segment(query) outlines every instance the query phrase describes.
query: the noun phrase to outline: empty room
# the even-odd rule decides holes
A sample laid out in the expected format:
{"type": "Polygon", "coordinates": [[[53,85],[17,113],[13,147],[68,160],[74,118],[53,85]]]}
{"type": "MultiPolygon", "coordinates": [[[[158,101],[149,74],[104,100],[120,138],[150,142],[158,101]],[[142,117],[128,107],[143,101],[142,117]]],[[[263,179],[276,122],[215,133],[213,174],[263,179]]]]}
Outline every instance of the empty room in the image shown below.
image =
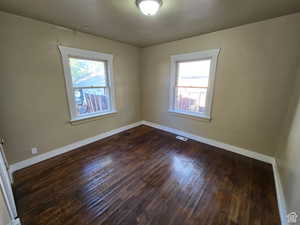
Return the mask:
{"type": "Polygon", "coordinates": [[[0,201],[0,225],[300,225],[300,0],[294,0],[126,0],[0,0],[0,201]]]}

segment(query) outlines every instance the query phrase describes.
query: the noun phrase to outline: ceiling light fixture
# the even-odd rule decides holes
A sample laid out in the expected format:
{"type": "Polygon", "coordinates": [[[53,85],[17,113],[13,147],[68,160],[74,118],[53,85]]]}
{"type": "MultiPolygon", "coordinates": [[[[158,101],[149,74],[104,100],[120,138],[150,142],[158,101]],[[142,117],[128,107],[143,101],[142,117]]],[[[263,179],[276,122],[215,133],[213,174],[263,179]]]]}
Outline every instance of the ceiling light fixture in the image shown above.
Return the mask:
{"type": "Polygon", "coordinates": [[[162,4],[162,0],[136,0],[136,3],[138,7],[141,11],[144,14],[148,16],[152,16],[156,14],[161,6],[162,4]]]}

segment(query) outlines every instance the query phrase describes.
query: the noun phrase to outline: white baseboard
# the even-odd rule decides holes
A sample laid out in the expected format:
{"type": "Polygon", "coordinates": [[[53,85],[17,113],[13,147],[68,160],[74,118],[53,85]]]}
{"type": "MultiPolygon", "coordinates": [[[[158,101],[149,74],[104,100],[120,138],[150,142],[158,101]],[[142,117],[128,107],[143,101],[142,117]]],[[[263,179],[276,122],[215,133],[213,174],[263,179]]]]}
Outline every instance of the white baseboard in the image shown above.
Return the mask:
{"type": "MultiPolygon", "coordinates": [[[[268,163],[273,165],[273,169],[276,188],[277,197],[278,203],[281,219],[282,225],[288,225],[286,218],[287,213],[286,208],[285,200],[276,162],[276,161],[273,157],[231,145],[214,140],[195,135],[181,130],[150,122],[146,121],[141,121],[100,134],[94,137],[88,138],[71,144],[48,152],[34,157],[11,165],[9,170],[11,174],[16,171],[21,169],[51,158],[61,154],[65,153],[94,142],[105,138],[124,131],[141,125],[146,125],[155,128],[178,135],[190,138],[190,139],[210,145],[232,152],[245,156],[268,163]]],[[[10,225],[20,225],[19,219],[10,225]]]]}
{"type": "Polygon", "coordinates": [[[263,154],[252,151],[242,148],[231,145],[214,140],[198,136],[184,131],[154,123],[146,121],[142,121],[142,124],[150,126],[168,132],[178,135],[186,137],[190,139],[210,145],[232,152],[245,156],[265,162],[271,164],[273,164],[274,158],[263,154]]]}
{"type": "Polygon", "coordinates": [[[143,124],[149,126],[172,133],[178,135],[184,136],[194,140],[220,148],[239,154],[262,161],[273,164],[274,158],[266,155],[231,145],[227,144],[214,140],[202,137],[183,131],[158,124],[146,121],[141,121],[122,127],[100,134],[96,136],[79,141],[60,148],[55,149],[43,154],[38,155],[29,159],[12,164],[9,169],[11,174],[16,171],[48,159],[56,156],[73,150],[86,145],[102,139],[124,131],[138,126],[143,124]]]}
{"type": "Polygon", "coordinates": [[[273,171],[275,182],[276,189],[277,199],[279,210],[281,220],[281,224],[284,225],[288,225],[287,216],[287,212],[286,203],[283,190],[282,183],[280,177],[276,160],[274,160],[273,163],[273,171]]]}
{"type": "Polygon", "coordinates": [[[38,155],[29,159],[12,164],[9,168],[9,171],[11,175],[16,171],[32,165],[37,163],[51,158],[56,156],[73,150],[78,148],[89,144],[105,138],[132,128],[142,125],[142,121],[135,123],[118,128],[104,133],[102,133],[96,136],[79,141],[60,148],[55,149],[43,154],[38,155]]]}
{"type": "Polygon", "coordinates": [[[238,147],[224,143],[214,140],[198,136],[184,131],[154,123],[146,121],[142,121],[142,124],[149,126],[168,132],[178,135],[190,138],[190,139],[204,143],[210,145],[229,151],[258,160],[271,164],[272,164],[276,188],[276,192],[278,204],[280,216],[282,225],[288,225],[286,217],[287,213],[284,195],[280,177],[278,170],[276,161],[274,157],[269,156],[238,147]]]}
{"type": "Polygon", "coordinates": [[[21,225],[20,219],[16,218],[18,219],[15,219],[9,222],[7,225],[21,225]]]}

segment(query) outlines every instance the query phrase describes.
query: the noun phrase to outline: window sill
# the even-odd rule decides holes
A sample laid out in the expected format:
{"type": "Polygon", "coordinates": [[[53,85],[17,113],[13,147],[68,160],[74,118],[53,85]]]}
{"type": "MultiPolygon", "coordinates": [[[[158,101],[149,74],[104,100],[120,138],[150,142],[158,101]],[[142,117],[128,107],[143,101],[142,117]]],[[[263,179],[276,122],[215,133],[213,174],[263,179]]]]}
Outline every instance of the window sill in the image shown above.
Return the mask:
{"type": "Polygon", "coordinates": [[[209,122],[211,121],[211,117],[205,114],[201,114],[185,112],[173,110],[168,110],[168,112],[174,114],[176,116],[192,119],[200,120],[209,122]]]}
{"type": "Polygon", "coordinates": [[[89,115],[90,116],[79,117],[71,120],[70,123],[73,125],[79,124],[81,123],[93,121],[95,120],[104,118],[112,116],[118,112],[114,110],[114,111],[105,112],[105,113],[89,115]]]}

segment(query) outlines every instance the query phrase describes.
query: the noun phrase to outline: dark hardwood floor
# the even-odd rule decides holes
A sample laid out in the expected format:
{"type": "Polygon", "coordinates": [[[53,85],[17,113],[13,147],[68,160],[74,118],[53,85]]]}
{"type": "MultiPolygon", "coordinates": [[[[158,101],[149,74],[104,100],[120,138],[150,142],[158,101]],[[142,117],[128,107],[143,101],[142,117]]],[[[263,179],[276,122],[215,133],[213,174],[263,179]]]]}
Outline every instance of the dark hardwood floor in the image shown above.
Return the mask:
{"type": "Polygon", "coordinates": [[[40,163],[15,173],[15,192],[18,210],[23,225],[138,225],[280,225],[280,223],[271,164],[270,165],[207,145],[193,141],[183,142],[176,140],[174,135],[145,126],[141,126],[40,163]]]}

